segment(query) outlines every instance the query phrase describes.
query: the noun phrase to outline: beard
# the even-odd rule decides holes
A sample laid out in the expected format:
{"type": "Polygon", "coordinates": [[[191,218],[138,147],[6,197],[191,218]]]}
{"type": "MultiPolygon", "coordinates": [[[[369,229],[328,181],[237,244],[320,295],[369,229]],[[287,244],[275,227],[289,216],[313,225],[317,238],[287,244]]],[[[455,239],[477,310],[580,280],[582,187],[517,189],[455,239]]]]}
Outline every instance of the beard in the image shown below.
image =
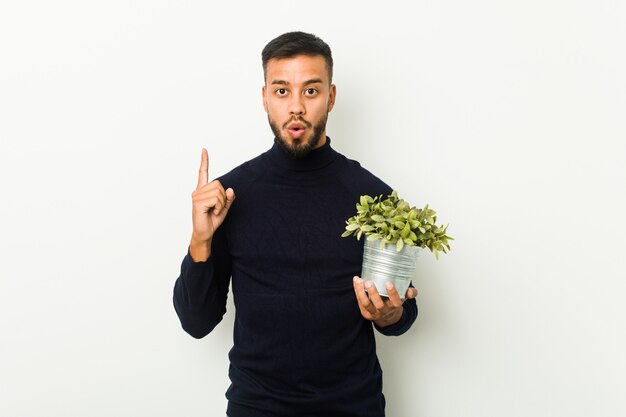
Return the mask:
{"type": "Polygon", "coordinates": [[[290,156],[294,159],[301,159],[308,155],[311,151],[317,147],[322,138],[322,134],[325,130],[328,114],[325,114],[323,118],[314,126],[309,122],[300,117],[292,118],[283,125],[283,129],[286,129],[287,125],[292,122],[299,122],[305,125],[308,129],[312,129],[312,134],[308,139],[304,138],[291,139],[291,141],[281,135],[281,131],[276,122],[271,119],[268,114],[268,120],[275,137],[275,142],[290,156]]]}

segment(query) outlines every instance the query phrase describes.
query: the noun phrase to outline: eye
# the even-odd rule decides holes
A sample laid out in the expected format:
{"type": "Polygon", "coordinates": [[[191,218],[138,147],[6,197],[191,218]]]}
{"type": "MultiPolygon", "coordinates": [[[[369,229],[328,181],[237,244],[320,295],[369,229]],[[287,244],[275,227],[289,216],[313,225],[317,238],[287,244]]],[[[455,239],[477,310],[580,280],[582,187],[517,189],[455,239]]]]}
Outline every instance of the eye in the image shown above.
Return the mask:
{"type": "Polygon", "coordinates": [[[280,88],[276,90],[276,94],[280,96],[286,95],[287,91],[285,88],[280,88]]]}
{"type": "Polygon", "coordinates": [[[314,88],[309,88],[306,90],[306,94],[309,95],[313,95],[317,94],[317,90],[314,88]]]}

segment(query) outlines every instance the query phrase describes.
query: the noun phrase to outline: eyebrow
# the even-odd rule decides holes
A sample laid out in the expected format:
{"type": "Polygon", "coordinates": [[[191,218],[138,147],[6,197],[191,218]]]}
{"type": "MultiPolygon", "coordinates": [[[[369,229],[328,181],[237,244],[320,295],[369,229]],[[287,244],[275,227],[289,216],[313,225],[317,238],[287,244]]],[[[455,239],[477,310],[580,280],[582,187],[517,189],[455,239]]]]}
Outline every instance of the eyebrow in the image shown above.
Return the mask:
{"type": "MultiPolygon", "coordinates": [[[[303,85],[306,86],[311,84],[322,83],[323,83],[322,79],[318,78],[314,78],[316,79],[311,79],[304,82],[303,85]]],[[[270,85],[289,85],[289,82],[288,82],[284,80],[273,80],[270,85]]]]}

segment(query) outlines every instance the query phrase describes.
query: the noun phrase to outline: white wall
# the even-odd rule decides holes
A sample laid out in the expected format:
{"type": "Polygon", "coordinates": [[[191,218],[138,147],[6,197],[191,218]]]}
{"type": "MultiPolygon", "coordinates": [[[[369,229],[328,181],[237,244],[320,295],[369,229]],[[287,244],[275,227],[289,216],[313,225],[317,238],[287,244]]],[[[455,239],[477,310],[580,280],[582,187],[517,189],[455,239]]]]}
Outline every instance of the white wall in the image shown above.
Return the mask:
{"type": "Polygon", "coordinates": [[[195,186],[201,146],[209,148],[212,176],[217,176],[270,147],[271,135],[261,103],[260,51],[268,40],[286,31],[300,29],[318,34],[330,44],[335,55],[338,98],[327,129],[335,147],[379,175],[415,205],[431,203],[456,239],[452,253],[437,261],[425,255],[418,271],[420,317],[409,333],[399,338],[378,337],[389,416],[625,416],[624,379],[626,372],[624,222],[626,81],[624,1],[557,1],[319,2],[303,4],[285,1],[243,2],[151,1],[1,2],[0,11],[0,391],[1,416],[222,416],[233,318],[232,306],[221,326],[199,342],[181,331],[170,297],[191,232],[190,195],[195,186]]]}

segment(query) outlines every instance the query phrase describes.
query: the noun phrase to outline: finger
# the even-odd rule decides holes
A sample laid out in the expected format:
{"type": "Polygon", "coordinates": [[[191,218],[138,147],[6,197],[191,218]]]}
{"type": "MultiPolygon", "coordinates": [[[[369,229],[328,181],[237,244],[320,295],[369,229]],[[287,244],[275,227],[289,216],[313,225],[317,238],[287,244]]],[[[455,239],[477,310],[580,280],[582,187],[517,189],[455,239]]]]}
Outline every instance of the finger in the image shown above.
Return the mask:
{"type": "Polygon", "coordinates": [[[385,304],[377,290],[375,284],[371,281],[365,282],[365,288],[369,296],[371,302],[376,310],[382,310],[385,306],[385,304]]]}
{"type": "Polygon", "coordinates": [[[418,292],[416,288],[409,287],[411,288],[408,288],[406,294],[406,300],[416,298],[418,292]]]}
{"type": "MultiPolygon", "coordinates": [[[[213,212],[223,218],[226,216],[232,204],[235,199],[235,194],[233,188],[228,188],[223,195],[223,200],[221,200],[222,205],[213,212]]],[[[220,184],[220,188],[223,189],[220,184]]]]}
{"type": "Polygon", "coordinates": [[[388,300],[392,307],[400,307],[402,304],[402,300],[401,300],[396,288],[395,287],[391,282],[386,283],[386,288],[388,296],[388,300]]]}
{"type": "Polygon", "coordinates": [[[213,197],[207,199],[199,200],[194,203],[194,210],[198,210],[203,213],[210,214],[215,214],[215,210],[221,209],[222,205],[218,197],[213,197]]]}
{"type": "Polygon", "coordinates": [[[216,189],[211,189],[198,192],[197,191],[192,194],[193,198],[193,207],[199,209],[203,212],[208,213],[212,211],[214,214],[216,210],[220,210],[224,207],[225,199],[221,191],[216,189]]]}
{"type": "Polygon", "coordinates": [[[197,186],[198,188],[208,183],[208,153],[206,149],[202,147],[202,153],[200,169],[199,168],[198,182],[197,186]]]}
{"type": "Polygon", "coordinates": [[[366,311],[370,313],[373,311],[375,311],[366,293],[363,280],[359,276],[355,276],[353,280],[353,284],[355,293],[357,297],[358,302],[361,309],[366,311]],[[372,309],[372,311],[369,310],[372,309]]]}
{"type": "Polygon", "coordinates": [[[222,187],[213,183],[210,183],[196,190],[192,194],[196,200],[200,201],[209,200],[207,199],[218,198],[223,204],[226,200],[226,196],[224,191],[222,187]]]}
{"type": "Polygon", "coordinates": [[[194,199],[195,202],[196,200],[202,204],[207,208],[211,208],[214,209],[214,214],[218,214],[224,206],[226,202],[226,194],[221,184],[218,180],[215,180],[198,188],[192,193],[195,196],[194,199]],[[206,203],[210,200],[212,201],[217,198],[216,204],[209,205],[206,203]]]}
{"type": "Polygon", "coordinates": [[[229,209],[231,206],[236,197],[233,189],[232,188],[228,188],[225,192],[226,199],[225,206],[226,209],[229,209]]]}
{"type": "Polygon", "coordinates": [[[217,194],[218,202],[214,207],[213,213],[216,215],[219,215],[223,207],[225,207],[226,201],[226,194],[223,187],[219,181],[220,180],[215,180],[210,183],[210,184],[215,187],[215,190],[219,193],[217,194]]]}

